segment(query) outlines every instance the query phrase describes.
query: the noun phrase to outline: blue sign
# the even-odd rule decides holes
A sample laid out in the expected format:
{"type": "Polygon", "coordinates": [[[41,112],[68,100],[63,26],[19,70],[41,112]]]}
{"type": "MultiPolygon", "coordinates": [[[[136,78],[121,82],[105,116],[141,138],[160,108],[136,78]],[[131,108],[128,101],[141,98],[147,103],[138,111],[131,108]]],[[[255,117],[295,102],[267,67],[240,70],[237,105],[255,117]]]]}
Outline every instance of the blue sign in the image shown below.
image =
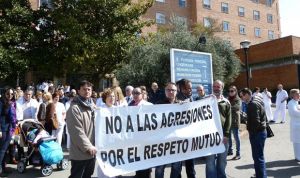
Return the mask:
{"type": "Polygon", "coordinates": [[[176,49],[172,48],[171,51],[170,63],[171,69],[171,82],[175,82],[183,78],[188,79],[192,82],[193,90],[193,96],[197,96],[196,87],[200,84],[204,86],[206,94],[211,94],[212,92],[213,75],[212,70],[212,55],[209,53],[198,52],[185,50],[176,49]]]}

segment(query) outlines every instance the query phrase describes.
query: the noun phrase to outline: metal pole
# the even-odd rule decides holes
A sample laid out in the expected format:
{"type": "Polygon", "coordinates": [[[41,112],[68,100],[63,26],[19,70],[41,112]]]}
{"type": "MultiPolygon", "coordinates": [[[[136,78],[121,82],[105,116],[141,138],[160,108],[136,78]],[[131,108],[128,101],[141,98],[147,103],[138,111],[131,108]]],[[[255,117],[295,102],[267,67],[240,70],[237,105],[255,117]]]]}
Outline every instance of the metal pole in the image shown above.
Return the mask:
{"type": "Polygon", "coordinates": [[[249,78],[250,80],[249,76],[249,72],[248,57],[248,48],[244,48],[245,56],[246,71],[246,75],[247,87],[248,88],[250,89],[250,84],[249,81],[250,83],[249,78]]]}

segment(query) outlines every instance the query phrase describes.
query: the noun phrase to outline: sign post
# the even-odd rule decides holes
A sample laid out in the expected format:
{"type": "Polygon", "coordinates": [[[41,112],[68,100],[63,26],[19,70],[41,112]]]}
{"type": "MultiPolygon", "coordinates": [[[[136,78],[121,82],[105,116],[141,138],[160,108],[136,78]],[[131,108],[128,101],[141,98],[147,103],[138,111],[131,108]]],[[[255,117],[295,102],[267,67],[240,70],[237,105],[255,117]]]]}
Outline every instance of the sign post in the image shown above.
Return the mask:
{"type": "Polygon", "coordinates": [[[193,85],[193,96],[197,96],[196,89],[197,85],[201,84],[205,87],[205,92],[208,94],[212,93],[213,74],[212,71],[212,57],[211,53],[207,53],[191,51],[172,48],[170,53],[171,57],[170,56],[171,76],[171,81],[174,82],[184,78],[191,80],[193,85]]]}

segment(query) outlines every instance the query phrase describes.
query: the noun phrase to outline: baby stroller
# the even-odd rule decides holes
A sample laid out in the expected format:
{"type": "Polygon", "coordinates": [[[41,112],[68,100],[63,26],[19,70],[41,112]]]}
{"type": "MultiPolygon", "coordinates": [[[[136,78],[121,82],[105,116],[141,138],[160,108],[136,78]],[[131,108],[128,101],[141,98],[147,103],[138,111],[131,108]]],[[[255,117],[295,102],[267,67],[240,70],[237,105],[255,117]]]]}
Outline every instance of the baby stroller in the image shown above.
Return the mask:
{"type": "Polygon", "coordinates": [[[52,164],[56,164],[59,170],[64,170],[68,168],[68,160],[63,158],[63,152],[61,146],[56,142],[56,138],[49,135],[45,130],[42,124],[35,120],[31,119],[27,119],[19,123],[18,126],[20,129],[20,147],[22,147],[22,150],[19,150],[21,157],[19,163],[18,161],[17,169],[19,173],[23,173],[28,165],[41,166],[41,172],[43,176],[48,176],[52,174],[53,170],[52,164]],[[27,151],[25,153],[23,149],[27,147],[27,151]]]}

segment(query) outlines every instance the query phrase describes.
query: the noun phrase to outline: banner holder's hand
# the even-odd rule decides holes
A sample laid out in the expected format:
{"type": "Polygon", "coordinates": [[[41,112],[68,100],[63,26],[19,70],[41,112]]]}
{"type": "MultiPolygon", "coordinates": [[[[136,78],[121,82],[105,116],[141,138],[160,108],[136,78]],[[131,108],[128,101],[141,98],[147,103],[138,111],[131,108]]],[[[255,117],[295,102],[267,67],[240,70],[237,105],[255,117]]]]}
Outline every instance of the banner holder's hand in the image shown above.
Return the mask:
{"type": "Polygon", "coordinates": [[[93,146],[92,148],[88,149],[88,153],[93,156],[95,156],[97,152],[97,151],[96,147],[93,146]]]}

